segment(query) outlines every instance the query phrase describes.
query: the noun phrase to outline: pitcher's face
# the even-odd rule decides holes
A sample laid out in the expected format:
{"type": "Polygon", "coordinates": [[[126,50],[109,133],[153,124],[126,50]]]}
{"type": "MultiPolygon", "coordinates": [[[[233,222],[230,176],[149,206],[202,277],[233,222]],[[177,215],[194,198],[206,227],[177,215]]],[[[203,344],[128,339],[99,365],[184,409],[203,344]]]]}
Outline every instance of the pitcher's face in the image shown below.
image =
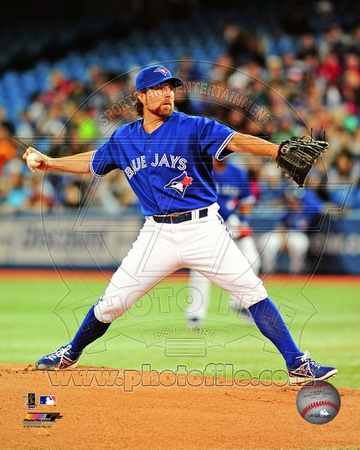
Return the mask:
{"type": "Polygon", "coordinates": [[[165,117],[170,116],[174,109],[174,89],[172,85],[165,82],[160,84],[153,87],[149,88],[144,92],[139,92],[138,96],[140,100],[144,106],[144,114],[148,113],[155,116],[161,117],[165,117]]]}

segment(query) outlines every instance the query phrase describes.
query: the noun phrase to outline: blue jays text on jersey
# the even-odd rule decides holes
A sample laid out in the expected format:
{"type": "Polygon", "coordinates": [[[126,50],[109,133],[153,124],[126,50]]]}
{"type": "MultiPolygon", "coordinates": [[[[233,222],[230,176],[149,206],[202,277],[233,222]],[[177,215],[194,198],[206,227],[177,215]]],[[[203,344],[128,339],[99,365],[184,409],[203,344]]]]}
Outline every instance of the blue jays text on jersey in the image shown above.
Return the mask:
{"type": "MultiPolygon", "coordinates": [[[[173,168],[177,168],[179,170],[185,170],[187,167],[187,159],[175,155],[164,153],[160,156],[159,153],[154,153],[152,161],[149,161],[151,166],[155,167],[160,166],[164,166],[173,168]]],[[[132,160],[129,166],[124,169],[124,172],[129,180],[140,170],[146,168],[148,164],[148,162],[145,155],[142,155],[132,160]]]]}
{"type": "Polygon", "coordinates": [[[146,133],[142,126],[143,120],[139,119],[132,123],[119,128],[103,146],[92,153],[91,170],[94,176],[102,176],[117,168],[123,170],[131,186],[138,198],[144,215],[168,214],[196,209],[207,206],[217,201],[217,196],[213,173],[212,158],[223,159],[231,153],[225,148],[236,131],[226,126],[208,118],[191,116],[178,112],[173,112],[160,127],[150,134],[146,133]]]}

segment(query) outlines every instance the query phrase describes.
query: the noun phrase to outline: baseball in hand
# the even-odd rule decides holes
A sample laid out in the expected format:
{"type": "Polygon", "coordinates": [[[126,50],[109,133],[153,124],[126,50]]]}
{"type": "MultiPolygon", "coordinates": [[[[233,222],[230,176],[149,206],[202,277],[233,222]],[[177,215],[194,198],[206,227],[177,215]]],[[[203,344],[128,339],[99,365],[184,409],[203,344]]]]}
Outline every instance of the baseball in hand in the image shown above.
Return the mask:
{"type": "Polygon", "coordinates": [[[35,153],[30,153],[27,157],[26,159],[28,167],[31,169],[33,169],[37,168],[40,164],[40,162],[38,161],[36,161],[37,154],[35,153]]]}

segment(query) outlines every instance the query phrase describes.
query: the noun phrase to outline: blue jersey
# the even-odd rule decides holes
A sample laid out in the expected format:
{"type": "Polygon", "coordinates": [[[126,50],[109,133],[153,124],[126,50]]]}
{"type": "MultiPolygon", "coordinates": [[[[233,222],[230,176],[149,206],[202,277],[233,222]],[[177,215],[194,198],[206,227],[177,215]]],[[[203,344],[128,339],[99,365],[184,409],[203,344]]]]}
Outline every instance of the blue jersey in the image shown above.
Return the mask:
{"type": "Polygon", "coordinates": [[[223,159],[231,153],[225,147],[236,132],[226,126],[208,118],[191,116],[178,112],[173,112],[160,127],[150,134],[146,133],[143,128],[143,118],[132,123],[120,127],[103,146],[93,152],[90,168],[92,173],[96,176],[102,176],[117,168],[123,170],[129,183],[139,200],[143,214],[147,216],[161,214],[168,214],[196,209],[207,206],[217,201],[217,196],[213,173],[213,167],[212,158],[223,159]]]}
{"type": "Polygon", "coordinates": [[[243,170],[231,164],[226,164],[223,171],[214,170],[214,174],[218,196],[218,202],[220,206],[219,212],[226,221],[230,215],[238,212],[238,206],[246,201],[250,201],[253,200],[253,196],[251,192],[250,185],[246,171],[243,170]]]}
{"type": "Polygon", "coordinates": [[[317,218],[323,213],[324,209],[323,204],[321,200],[315,192],[307,188],[305,188],[300,191],[301,196],[298,208],[294,211],[289,210],[284,214],[280,220],[280,224],[287,228],[288,230],[307,231],[311,225],[313,221],[317,218]]]}

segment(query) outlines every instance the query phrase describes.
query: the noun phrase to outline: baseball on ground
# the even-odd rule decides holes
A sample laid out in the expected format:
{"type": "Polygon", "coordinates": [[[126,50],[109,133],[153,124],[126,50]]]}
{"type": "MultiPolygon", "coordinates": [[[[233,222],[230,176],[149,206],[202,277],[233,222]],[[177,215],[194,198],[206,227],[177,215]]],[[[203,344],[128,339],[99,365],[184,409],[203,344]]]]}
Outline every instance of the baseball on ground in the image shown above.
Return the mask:
{"type": "Polygon", "coordinates": [[[314,382],[311,382],[302,387],[298,394],[296,402],[297,408],[299,413],[303,419],[313,424],[323,424],[327,423],[336,417],[340,409],[340,396],[336,388],[326,381],[318,381],[314,382]]]}

